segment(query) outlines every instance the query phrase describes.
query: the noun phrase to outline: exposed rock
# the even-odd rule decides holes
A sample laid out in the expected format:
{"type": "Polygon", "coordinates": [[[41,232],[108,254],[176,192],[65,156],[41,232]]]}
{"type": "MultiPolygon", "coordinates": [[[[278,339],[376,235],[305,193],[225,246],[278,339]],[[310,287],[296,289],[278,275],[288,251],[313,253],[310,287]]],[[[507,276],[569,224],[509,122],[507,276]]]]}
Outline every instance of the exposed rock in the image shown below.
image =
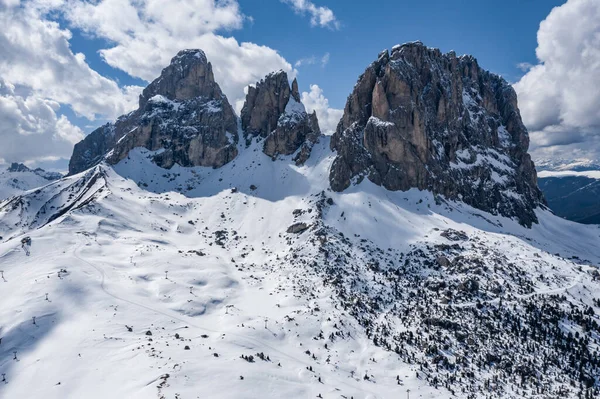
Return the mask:
{"type": "Polygon", "coordinates": [[[307,230],[310,226],[305,223],[302,222],[298,222],[288,227],[287,232],[288,233],[295,234],[299,234],[307,230]]]}
{"type": "Polygon", "coordinates": [[[27,172],[31,171],[27,166],[21,163],[12,163],[7,170],[9,172],[27,172]]]}
{"type": "Polygon", "coordinates": [[[268,75],[254,86],[250,86],[241,114],[242,127],[247,144],[255,137],[265,138],[263,152],[273,158],[282,155],[290,155],[296,153],[294,160],[299,166],[309,158],[312,147],[319,137],[320,133],[316,113],[308,114],[301,101],[296,78],[290,87],[287,75],[283,70],[268,75]]]}
{"type": "Polygon", "coordinates": [[[330,184],[335,191],[343,191],[353,182],[360,182],[364,177],[390,190],[407,190],[414,187],[463,201],[470,205],[488,212],[516,218],[527,227],[538,220],[533,209],[546,203],[537,186],[537,178],[533,163],[528,153],[529,137],[521,119],[514,90],[504,79],[480,68],[474,58],[469,56],[458,57],[452,52],[445,54],[416,42],[394,47],[391,53],[382,52],[360,77],[346,104],[344,114],[331,141],[331,147],[338,152],[330,172],[330,184]]]}
{"type": "Polygon", "coordinates": [[[442,267],[446,267],[450,266],[450,262],[448,258],[446,256],[440,255],[442,256],[438,256],[436,260],[437,264],[442,267]]]}
{"type": "Polygon", "coordinates": [[[52,181],[57,180],[63,177],[60,173],[54,172],[48,172],[41,168],[37,168],[33,170],[28,167],[22,163],[17,163],[13,162],[6,171],[16,173],[25,173],[29,172],[37,175],[47,180],[52,181]]]}
{"type": "Polygon", "coordinates": [[[119,118],[116,122],[102,126],[76,145],[69,166],[69,173],[74,174],[86,169],[106,159],[110,164],[114,164],[125,158],[130,150],[136,147],[144,147],[152,151],[159,151],[153,159],[161,167],[170,168],[176,163],[185,166],[202,166],[219,167],[234,159],[237,154],[236,144],[238,140],[236,116],[227,99],[214,79],[212,67],[201,50],[184,50],[171,60],[171,64],[162,71],[161,76],[146,87],[140,97],[138,110],[119,118]]]}
{"type": "Polygon", "coordinates": [[[441,236],[451,241],[465,241],[469,239],[468,235],[464,232],[451,229],[447,229],[441,232],[440,235],[441,236]]]}
{"type": "Polygon", "coordinates": [[[249,86],[244,105],[241,112],[241,121],[244,134],[247,139],[257,136],[265,138],[276,128],[280,115],[284,112],[290,96],[290,88],[287,75],[284,71],[278,71],[268,75],[254,86],[249,86]]]}

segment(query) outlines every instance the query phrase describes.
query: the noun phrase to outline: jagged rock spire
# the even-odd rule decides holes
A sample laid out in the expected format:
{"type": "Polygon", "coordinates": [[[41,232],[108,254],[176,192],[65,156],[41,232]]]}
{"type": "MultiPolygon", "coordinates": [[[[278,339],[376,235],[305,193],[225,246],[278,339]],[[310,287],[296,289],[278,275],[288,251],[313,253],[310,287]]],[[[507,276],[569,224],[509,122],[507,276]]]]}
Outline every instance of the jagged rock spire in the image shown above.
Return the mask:
{"type": "Polygon", "coordinates": [[[268,74],[265,78],[258,82],[253,86],[249,86],[244,105],[241,112],[241,117],[242,129],[247,138],[256,136],[265,137],[275,129],[280,115],[284,113],[285,109],[290,97],[290,88],[287,73],[281,70],[268,74]]]}
{"type": "Polygon", "coordinates": [[[301,101],[296,78],[290,87],[287,74],[283,70],[268,75],[254,86],[250,86],[241,114],[242,127],[248,143],[255,137],[265,138],[263,152],[275,159],[279,155],[290,155],[296,153],[295,160],[297,164],[303,164],[309,156],[312,147],[320,135],[320,131],[317,118],[315,113],[309,115],[301,101]]]}
{"type": "Polygon", "coordinates": [[[291,88],[291,95],[299,104],[301,101],[301,100],[299,92],[297,78],[294,78],[291,88]]]}

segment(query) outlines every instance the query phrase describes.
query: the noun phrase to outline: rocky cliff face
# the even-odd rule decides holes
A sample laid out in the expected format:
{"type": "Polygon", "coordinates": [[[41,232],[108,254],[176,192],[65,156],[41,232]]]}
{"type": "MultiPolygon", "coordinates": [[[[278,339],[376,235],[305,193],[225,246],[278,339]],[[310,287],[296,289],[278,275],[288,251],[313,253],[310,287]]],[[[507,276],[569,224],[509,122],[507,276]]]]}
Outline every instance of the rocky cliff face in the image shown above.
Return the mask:
{"type": "Polygon", "coordinates": [[[294,159],[297,164],[303,164],[309,157],[312,147],[320,135],[316,113],[308,114],[300,98],[297,81],[295,78],[290,88],[287,74],[282,70],[268,75],[254,86],[250,86],[241,114],[241,121],[247,144],[255,137],[264,138],[263,152],[274,159],[279,155],[287,155],[296,154],[294,159]]]}
{"type": "MultiPolygon", "coordinates": [[[[137,110],[97,129],[76,145],[69,166],[69,175],[81,172],[105,160],[110,164],[115,164],[127,156],[130,150],[136,147],[144,147],[157,153],[154,157],[155,163],[162,167],[169,168],[177,163],[183,166],[206,166],[218,168],[234,159],[237,155],[238,129],[237,118],[231,106],[214,79],[211,65],[201,50],[184,50],[171,60],[171,64],[162,71],[161,76],[143,90],[137,110]]],[[[286,72],[280,71],[268,75],[249,90],[241,115],[241,121],[247,143],[256,138],[264,140],[263,152],[274,159],[279,155],[297,154],[294,158],[297,164],[303,164],[310,154],[311,149],[320,134],[316,113],[308,114],[300,101],[297,80],[290,86],[286,72]]]]}
{"type": "Polygon", "coordinates": [[[414,187],[463,201],[470,205],[488,212],[516,218],[523,224],[528,226],[537,221],[534,209],[545,201],[537,186],[537,179],[534,165],[528,153],[529,138],[520,116],[515,92],[505,80],[480,68],[476,60],[469,56],[457,57],[453,52],[445,54],[416,42],[393,47],[391,54],[387,51],[382,52],[360,77],[346,104],[344,114],[332,139],[331,146],[337,153],[330,172],[330,184],[335,191],[341,191],[366,177],[373,182],[390,190],[407,190],[414,187]]]}
{"type": "Polygon", "coordinates": [[[155,162],[162,167],[170,168],[175,162],[183,166],[203,166],[220,167],[233,159],[237,154],[236,144],[238,140],[237,120],[233,110],[227,99],[214,79],[211,65],[201,50],[185,50],[180,52],[172,60],[170,65],[163,70],[160,77],[154,81],[145,89],[140,97],[138,110],[119,118],[116,122],[105,125],[94,131],[81,142],[76,145],[69,166],[69,173],[73,174],[83,171],[105,159],[111,164],[115,164],[125,157],[132,148],[141,146],[153,151],[160,151],[155,157],[155,162]]]}

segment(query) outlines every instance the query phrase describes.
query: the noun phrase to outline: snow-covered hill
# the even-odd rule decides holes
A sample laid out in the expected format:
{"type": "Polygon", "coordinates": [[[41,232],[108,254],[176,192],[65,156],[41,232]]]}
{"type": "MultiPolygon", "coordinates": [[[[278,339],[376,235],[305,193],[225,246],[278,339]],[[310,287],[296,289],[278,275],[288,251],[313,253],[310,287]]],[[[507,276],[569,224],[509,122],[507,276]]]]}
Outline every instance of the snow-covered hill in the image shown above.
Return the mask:
{"type": "Polygon", "coordinates": [[[47,172],[39,168],[34,170],[27,168],[24,164],[13,163],[10,167],[4,170],[0,170],[0,200],[3,200],[15,195],[20,194],[28,190],[46,185],[50,182],[62,178],[60,174],[51,172],[47,172]]]}
{"type": "Polygon", "coordinates": [[[490,397],[578,397],[583,379],[592,385],[598,374],[598,340],[600,229],[569,222],[537,209],[539,223],[528,229],[510,219],[494,216],[457,202],[448,202],[425,191],[390,192],[366,180],[339,194],[329,190],[327,177],[333,157],[327,137],[321,137],[305,165],[298,167],[290,156],[274,161],[264,154],[260,142],[239,150],[238,158],[218,169],[200,167],[163,169],[151,162],[153,152],[138,147],[114,167],[103,164],[0,203],[0,259],[2,303],[0,310],[0,397],[5,398],[386,398],[405,397],[409,389],[411,398],[490,397]],[[24,236],[31,237],[31,245],[20,243],[24,236]]]}

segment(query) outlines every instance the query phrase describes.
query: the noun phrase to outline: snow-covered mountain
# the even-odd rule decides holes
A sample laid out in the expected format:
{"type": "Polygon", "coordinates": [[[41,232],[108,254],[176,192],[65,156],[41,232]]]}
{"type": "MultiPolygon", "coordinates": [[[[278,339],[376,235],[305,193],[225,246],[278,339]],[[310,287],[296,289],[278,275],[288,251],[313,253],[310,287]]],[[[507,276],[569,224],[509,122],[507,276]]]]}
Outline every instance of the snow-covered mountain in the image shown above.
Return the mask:
{"type": "Polygon", "coordinates": [[[0,170],[0,200],[6,199],[14,195],[20,194],[24,192],[47,184],[52,181],[60,179],[63,175],[53,172],[48,172],[40,168],[31,169],[24,165],[19,163],[12,163],[6,170],[0,170]]]}
{"type": "Polygon", "coordinates": [[[536,168],[538,172],[544,171],[553,172],[558,172],[573,171],[577,172],[590,171],[595,171],[600,170],[600,160],[595,160],[583,158],[573,159],[567,159],[558,158],[554,159],[540,159],[536,160],[536,168]]]}
{"type": "MultiPolygon", "coordinates": [[[[159,94],[172,104],[153,115],[131,120],[130,129],[103,129],[76,150],[74,166],[89,162],[89,168],[0,203],[0,261],[2,296],[0,311],[0,397],[55,398],[395,398],[448,398],[592,397],[598,394],[600,366],[598,353],[600,298],[600,228],[565,221],[544,208],[542,200],[521,205],[532,222],[528,228],[511,207],[484,208],[474,195],[467,206],[459,192],[473,171],[467,171],[453,198],[418,188],[398,190],[373,179],[351,179],[349,186],[339,191],[331,190],[332,166],[341,154],[331,150],[332,138],[316,134],[316,118],[305,113],[286,79],[274,73],[251,89],[236,131],[220,130],[230,140],[232,159],[220,165],[202,166],[214,152],[197,151],[192,142],[225,143],[216,137],[203,142],[206,131],[165,140],[174,124],[196,127],[185,114],[204,102],[203,94],[187,100],[183,114],[172,86],[189,93],[174,80],[159,94]],[[108,143],[122,148],[138,142],[116,159],[108,143]],[[198,161],[181,167],[181,160],[198,161]],[[165,170],[166,159],[176,161],[165,170]]],[[[463,163],[477,169],[483,190],[496,169],[500,169],[492,188],[511,187],[517,201],[525,182],[512,183],[518,174],[513,159],[480,143],[468,149],[490,155],[485,159],[464,157],[463,163]]],[[[474,95],[466,113],[485,103],[490,107],[479,115],[492,118],[494,106],[474,95]]],[[[398,167],[395,143],[386,162],[387,170],[398,167]]],[[[393,120],[383,121],[389,138],[397,139],[393,120]]],[[[402,151],[413,151],[411,142],[402,136],[402,151]]],[[[344,162],[357,146],[343,147],[344,162]]],[[[202,104],[193,118],[202,121],[202,104]]],[[[187,85],[199,81],[182,74],[187,85]]]]}

